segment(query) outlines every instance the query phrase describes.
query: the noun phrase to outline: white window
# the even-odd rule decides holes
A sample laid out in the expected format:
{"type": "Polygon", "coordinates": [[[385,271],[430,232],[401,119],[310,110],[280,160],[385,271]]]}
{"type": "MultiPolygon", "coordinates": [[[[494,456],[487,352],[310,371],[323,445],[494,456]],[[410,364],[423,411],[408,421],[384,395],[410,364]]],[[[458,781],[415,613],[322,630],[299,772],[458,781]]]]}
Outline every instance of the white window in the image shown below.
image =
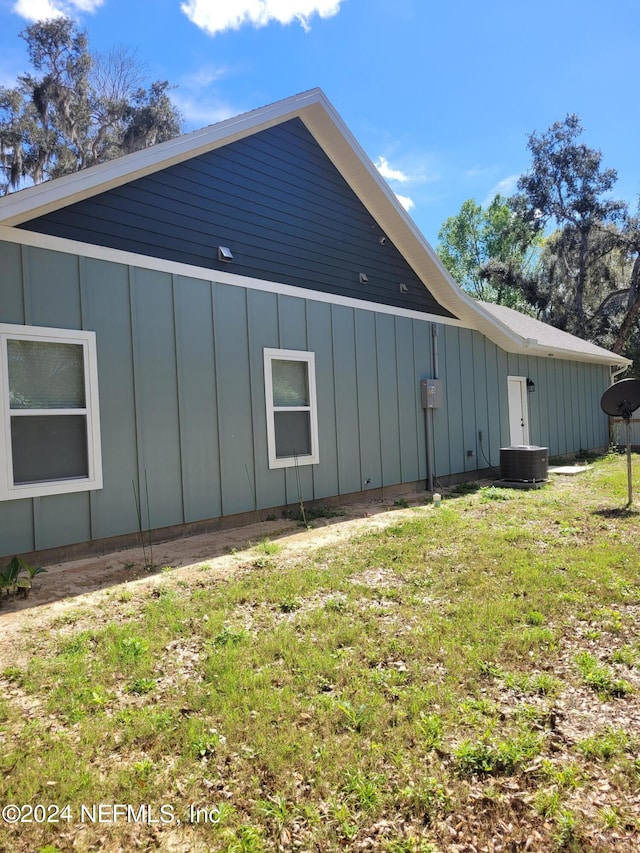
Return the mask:
{"type": "Polygon", "coordinates": [[[313,352],[276,349],[264,349],[264,358],[269,468],[275,468],[318,463],[319,457],[315,377],[315,358],[313,352]]]}
{"type": "Polygon", "coordinates": [[[25,498],[102,488],[95,332],[0,324],[0,500],[25,498]]]}

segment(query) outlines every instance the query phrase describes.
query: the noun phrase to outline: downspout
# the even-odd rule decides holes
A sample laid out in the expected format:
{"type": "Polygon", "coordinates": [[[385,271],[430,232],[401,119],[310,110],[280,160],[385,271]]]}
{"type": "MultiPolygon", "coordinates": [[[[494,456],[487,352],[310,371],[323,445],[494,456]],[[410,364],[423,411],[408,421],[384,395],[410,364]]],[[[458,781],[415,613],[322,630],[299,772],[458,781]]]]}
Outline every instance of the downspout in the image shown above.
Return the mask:
{"type": "Polygon", "coordinates": [[[614,384],[618,376],[622,373],[628,370],[629,365],[625,365],[615,369],[611,366],[610,371],[611,384],[614,384]]]}
{"type": "MultiPolygon", "coordinates": [[[[428,405],[425,409],[426,462],[427,462],[427,489],[430,493],[434,491],[434,458],[432,409],[428,405]]],[[[432,338],[432,347],[433,379],[439,379],[438,340],[438,328],[436,324],[431,324],[432,338]]]]}

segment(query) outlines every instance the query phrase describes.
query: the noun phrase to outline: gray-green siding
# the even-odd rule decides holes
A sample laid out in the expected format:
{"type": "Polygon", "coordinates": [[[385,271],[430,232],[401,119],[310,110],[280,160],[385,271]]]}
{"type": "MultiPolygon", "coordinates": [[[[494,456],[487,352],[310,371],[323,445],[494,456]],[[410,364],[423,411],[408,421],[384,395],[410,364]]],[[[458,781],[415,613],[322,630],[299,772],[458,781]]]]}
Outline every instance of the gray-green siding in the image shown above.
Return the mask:
{"type": "MultiPolygon", "coordinates": [[[[97,492],[0,502],[0,554],[21,553],[137,531],[132,481],[138,490],[148,481],[152,527],[161,527],[297,502],[300,488],[305,501],[426,478],[424,414],[420,406],[419,381],[432,375],[431,322],[173,275],[0,241],[0,322],[95,330],[97,341],[104,488],[97,492]],[[268,469],[263,356],[265,346],[315,351],[321,463],[299,468],[300,487],[294,469],[268,469]]],[[[439,361],[447,405],[433,414],[436,477],[486,468],[477,437],[482,429],[484,451],[493,466],[499,463],[499,447],[508,443],[507,375],[522,375],[534,379],[537,391],[529,396],[532,443],[548,445],[552,455],[608,444],[607,422],[599,407],[599,397],[608,383],[607,367],[507,354],[475,331],[439,324],[439,361]]]]}

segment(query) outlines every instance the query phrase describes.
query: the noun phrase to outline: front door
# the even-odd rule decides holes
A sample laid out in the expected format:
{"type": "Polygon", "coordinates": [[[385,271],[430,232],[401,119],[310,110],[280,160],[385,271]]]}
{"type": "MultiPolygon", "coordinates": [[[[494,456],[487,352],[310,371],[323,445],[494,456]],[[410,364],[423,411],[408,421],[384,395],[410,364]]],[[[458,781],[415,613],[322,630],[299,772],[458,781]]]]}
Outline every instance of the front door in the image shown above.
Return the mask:
{"type": "Polygon", "coordinates": [[[526,377],[510,377],[508,379],[508,397],[509,419],[510,446],[530,445],[527,391],[526,377]]]}

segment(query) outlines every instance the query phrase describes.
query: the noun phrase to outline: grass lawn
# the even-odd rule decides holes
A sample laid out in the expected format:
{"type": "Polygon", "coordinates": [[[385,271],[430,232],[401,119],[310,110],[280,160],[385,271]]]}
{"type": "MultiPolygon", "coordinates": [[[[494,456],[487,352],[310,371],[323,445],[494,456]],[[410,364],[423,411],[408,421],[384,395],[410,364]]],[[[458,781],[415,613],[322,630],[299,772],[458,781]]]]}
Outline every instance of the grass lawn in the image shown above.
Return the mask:
{"type": "Polygon", "coordinates": [[[21,824],[0,823],[1,851],[159,850],[164,851],[387,851],[393,853],[518,850],[637,851],[640,847],[640,584],[639,513],[622,510],[627,494],[625,457],[607,457],[576,478],[559,478],[537,492],[468,487],[450,491],[439,509],[429,505],[396,510],[391,525],[320,549],[301,552],[264,539],[229,580],[214,579],[207,563],[187,581],[169,571],[145,591],[116,587],[93,608],[70,608],[61,616],[28,622],[17,643],[15,663],[0,671],[0,802],[23,805],[21,824]]]}

